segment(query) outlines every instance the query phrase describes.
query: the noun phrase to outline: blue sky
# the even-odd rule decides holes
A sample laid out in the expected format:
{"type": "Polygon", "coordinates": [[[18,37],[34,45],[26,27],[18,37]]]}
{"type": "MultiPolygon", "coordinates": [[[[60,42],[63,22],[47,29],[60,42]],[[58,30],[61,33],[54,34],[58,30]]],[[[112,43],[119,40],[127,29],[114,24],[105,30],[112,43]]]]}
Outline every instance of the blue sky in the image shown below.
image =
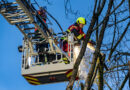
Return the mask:
{"type": "MultiPolygon", "coordinates": [[[[1,60],[0,67],[0,90],[55,90],[53,89],[60,90],[64,90],[66,87],[67,83],[50,84],[35,86],[29,84],[21,75],[21,66],[22,54],[18,52],[18,51],[17,47],[22,44],[22,40],[23,36],[20,32],[15,26],[11,25],[6,21],[2,15],[0,15],[0,33],[1,38],[0,39],[0,62],[1,60]]],[[[48,9],[52,15],[54,12],[54,17],[60,17],[64,16],[64,11],[60,10],[64,8],[62,4],[62,8],[60,5],[60,1],[59,3],[57,3],[60,8],[56,7],[58,5],[53,6],[49,6],[48,9]],[[59,14],[55,12],[60,12],[59,14]],[[53,11],[52,9],[53,7],[53,11]]],[[[67,28],[69,24],[67,25],[65,25],[64,28],[66,27],[67,28]]],[[[61,19],[65,21],[65,18],[63,18],[61,19]]],[[[59,1],[61,0],[57,0],[59,1]]]]}
{"type": "Polygon", "coordinates": [[[15,27],[11,25],[9,25],[7,21],[5,21],[1,15],[0,17],[2,21],[1,23],[0,21],[0,25],[2,32],[0,34],[1,35],[0,42],[1,40],[0,47],[0,51],[1,49],[0,56],[1,60],[0,61],[1,61],[0,66],[0,90],[41,90],[39,89],[46,90],[54,90],[54,88],[58,90],[63,90],[66,86],[66,84],[65,83],[53,84],[45,85],[35,86],[28,84],[28,83],[21,75],[21,54],[18,52],[17,47],[19,45],[21,45],[22,41],[22,37],[23,37],[16,27],[15,27]]]}
{"type": "MultiPolygon", "coordinates": [[[[0,67],[0,90],[56,90],[65,90],[66,86],[67,86],[67,82],[52,84],[41,85],[35,86],[31,85],[22,77],[21,72],[21,66],[22,54],[18,52],[18,51],[17,47],[22,44],[22,40],[23,36],[19,30],[14,26],[9,24],[4,18],[0,13],[0,15],[0,34],[1,38],[0,39],[0,62],[1,60],[0,67]]],[[[70,20],[65,17],[64,0],[59,0],[55,1],[51,0],[49,1],[53,4],[52,5],[48,5],[41,0],[37,0],[41,6],[47,5],[47,9],[58,21],[61,25],[64,30],[65,31],[69,26],[75,22],[75,18],[72,17],[70,20]]],[[[60,30],[56,24],[54,22],[53,26],[50,26],[56,31],[54,32],[59,32],[60,30]]],[[[7,0],[10,1],[16,1],[14,0],[7,0]]]]}

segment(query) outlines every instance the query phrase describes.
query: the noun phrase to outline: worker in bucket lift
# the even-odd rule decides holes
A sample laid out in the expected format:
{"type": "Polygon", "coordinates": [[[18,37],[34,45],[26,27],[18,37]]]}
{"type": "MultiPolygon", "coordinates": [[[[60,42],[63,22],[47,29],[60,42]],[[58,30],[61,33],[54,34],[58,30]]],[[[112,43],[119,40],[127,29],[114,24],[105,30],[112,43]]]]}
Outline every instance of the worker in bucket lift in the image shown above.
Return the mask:
{"type": "MultiPolygon", "coordinates": [[[[47,16],[46,11],[47,7],[45,6],[39,8],[41,9],[37,11],[38,13],[41,17],[45,24],[46,22],[47,16]]],[[[38,33],[39,32],[37,28],[35,28],[35,32],[38,33]]]]}
{"type": "Polygon", "coordinates": [[[40,11],[39,9],[38,14],[43,18],[41,19],[45,22],[43,23],[46,23],[47,16],[46,11],[47,7],[45,5],[44,7],[40,7],[40,11]]]}
{"type": "MultiPolygon", "coordinates": [[[[74,24],[73,24],[68,28],[66,32],[69,33],[73,33],[74,35],[74,40],[81,41],[79,40],[84,40],[86,36],[84,32],[83,33],[83,28],[86,23],[86,19],[82,17],[79,17],[74,24]]],[[[65,41],[66,37],[62,37],[64,38],[61,38],[62,44],[63,42],[63,48],[62,46],[63,51],[67,52],[68,50],[68,43],[66,39],[65,41]]],[[[67,58],[65,57],[64,56],[63,60],[65,63],[69,63],[67,58]]]]}
{"type": "MultiPolygon", "coordinates": [[[[41,53],[44,51],[48,48],[48,43],[44,42],[45,43],[37,44],[36,45],[36,50],[38,51],[39,55],[39,62],[41,62],[45,63],[45,54],[41,53]]],[[[41,17],[44,23],[46,23],[46,21],[47,15],[45,10],[48,8],[45,6],[44,7],[40,7],[40,10],[37,11],[38,13],[41,17]]],[[[38,36],[38,39],[41,35],[40,36],[39,32],[37,28],[35,28],[35,34],[36,32],[35,37],[37,38],[38,36]]],[[[40,41],[44,40],[45,39],[41,37],[40,41]]],[[[38,62],[38,60],[35,61],[38,62]]]]}
{"type": "MultiPolygon", "coordinates": [[[[47,11],[47,7],[45,6],[39,8],[41,9],[37,11],[38,13],[41,17],[45,24],[46,22],[47,16],[46,9],[47,11]]],[[[37,28],[35,28],[35,31],[37,31],[37,28]]]]}

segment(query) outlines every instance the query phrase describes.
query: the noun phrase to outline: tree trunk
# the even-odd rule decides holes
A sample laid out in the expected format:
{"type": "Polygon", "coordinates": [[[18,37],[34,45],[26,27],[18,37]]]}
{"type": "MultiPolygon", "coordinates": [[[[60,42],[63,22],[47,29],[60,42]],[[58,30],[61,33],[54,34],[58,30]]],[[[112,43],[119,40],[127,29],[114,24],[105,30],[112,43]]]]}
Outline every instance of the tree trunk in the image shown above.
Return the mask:
{"type": "Polygon", "coordinates": [[[100,53],[99,54],[101,46],[103,39],[105,30],[109,19],[109,15],[113,4],[113,0],[110,0],[108,7],[107,14],[106,12],[105,20],[102,26],[100,33],[98,42],[96,48],[94,55],[94,59],[92,61],[93,64],[92,64],[88,73],[88,74],[85,84],[85,88],[86,90],[90,90],[91,89],[90,85],[91,79],[92,78],[95,67],[96,61],[97,61],[97,57],[98,57],[100,53]]]}
{"type": "Polygon", "coordinates": [[[99,78],[98,76],[99,81],[98,86],[98,90],[103,90],[104,83],[103,76],[104,65],[105,55],[101,56],[103,55],[100,55],[99,60],[99,67],[98,74],[99,78]]]}

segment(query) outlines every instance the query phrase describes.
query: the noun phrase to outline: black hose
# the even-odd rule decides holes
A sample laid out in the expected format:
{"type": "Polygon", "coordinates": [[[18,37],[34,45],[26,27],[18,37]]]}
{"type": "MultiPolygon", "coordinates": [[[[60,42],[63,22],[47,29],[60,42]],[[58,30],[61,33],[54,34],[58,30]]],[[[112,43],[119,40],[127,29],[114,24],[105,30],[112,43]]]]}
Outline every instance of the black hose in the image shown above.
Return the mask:
{"type": "Polygon", "coordinates": [[[62,32],[63,33],[64,32],[61,26],[57,20],[48,12],[44,9],[47,13],[58,25],[62,32]]]}

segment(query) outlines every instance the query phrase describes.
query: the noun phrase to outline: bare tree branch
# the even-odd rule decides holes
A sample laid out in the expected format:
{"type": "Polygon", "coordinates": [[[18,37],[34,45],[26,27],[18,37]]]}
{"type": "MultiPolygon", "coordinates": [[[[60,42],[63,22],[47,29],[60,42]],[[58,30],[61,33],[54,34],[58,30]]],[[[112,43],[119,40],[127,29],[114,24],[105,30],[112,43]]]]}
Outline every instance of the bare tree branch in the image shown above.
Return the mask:
{"type": "MultiPolygon", "coordinates": [[[[124,18],[121,20],[116,22],[116,24],[123,22],[124,21],[130,18],[130,16],[129,16],[125,18],[124,18]]],[[[110,27],[114,25],[115,25],[115,23],[111,24],[108,24],[108,27],[110,27]]]]}
{"type": "MultiPolygon", "coordinates": [[[[96,31],[96,44],[98,40],[99,28],[97,28],[96,31]]],[[[98,26],[98,18],[96,24],[98,26]]]]}
{"type": "Polygon", "coordinates": [[[72,76],[69,83],[67,87],[68,90],[71,89],[72,89],[74,82],[75,79],[78,71],[78,68],[83,56],[86,48],[86,46],[93,31],[93,28],[97,20],[97,18],[101,13],[103,9],[104,5],[102,5],[105,4],[106,0],[102,0],[105,2],[102,4],[101,9],[102,10],[98,10],[101,12],[94,13],[93,14],[93,15],[90,25],[86,34],[87,37],[86,38],[84,42],[83,41],[83,45],[81,49],[80,54],[77,59],[73,68],[72,76]],[[98,15],[96,14],[98,13],[98,15]]]}
{"type": "Polygon", "coordinates": [[[123,38],[127,31],[130,24],[130,22],[129,22],[126,27],[120,38],[115,45],[111,50],[109,55],[108,59],[109,61],[114,51],[123,38]]]}
{"type": "Polygon", "coordinates": [[[95,2],[93,13],[94,14],[96,12],[97,0],[95,2]]]}
{"type": "MultiPolygon", "coordinates": [[[[115,17],[114,24],[115,26],[114,27],[113,40],[112,39],[111,50],[113,48],[114,40],[115,40],[116,28],[117,27],[116,22],[117,18],[116,20],[116,15],[114,11],[114,17],[115,15],[114,19],[115,17]]],[[[114,5],[113,6],[114,8],[114,5]]]]}
{"type": "Polygon", "coordinates": [[[93,15],[90,25],[88,31],[86,35],[87,36],[84,42],[83,41],[83,46],[82,47],[79,55],[78,58],[77,58],[73,68],[72,76],[67,87],[67,90],[72,90],[72,89],[74,82],[75,79],[77,75],[79,65],[85,52],[86,48],[86,46],[92,33],[92,30],[94,26],[97,19],[95,15],[93,15]]]}
{"type": "Polygon", "coordinates": [[[100,2],[99,2],[97,14],[98,14],[98,17],[100,15],[103,9],[106,2],[106,0],[103,0],[101,5],[100,7],[100,2]]]}
{"type": "Polygon", "coordinates": [[[90,90],[91,86],[90,88],[90,82],[93,75],[94,70],[97,58],[99,54],[102,42],[104,35],[105,29],[107,25],[109,18],[109,16],[107,15],[109,15],[113,4],[113,0],[110,0],[108,7],[107,14],[106,12],[105,20],[102,26],[100,33],[98,42],[96,48],[94,55],[94,57],[92,61],[93,64],[92,64],[88,73],[87,80],[86,78],[86,83],[85,90],[90,90]]]}
{"type": "Polygon", "coordinates": [[[105,73],[114,69],[120,67],[128,66],[128,64],[126,64],[122,65],[114,66],[110,68],[103,72],[105,73]]]}
{"type": "MultiPolygon", "coordinates": [[[[116,10],[122,5],[125,0],[122,0],[120,4],[109,14],[106,16],[109,16],[115,12],[115,10],[116,10]]],[[[93,29],[94,30],[96,30],[99,26],[103,24],[105,20],[105,18],[99,23],[100,24],[93,29]]]]}
{"type": "Polygon", "coordinates": [[[119,90],[122,90],[125,84],[129,77],[129,73],[128,72],[125,78],[120,87],[119,90]]]}
{"type": "Polygon", "coordinates": [[[57,20],[47,11],[45,10],[48,15],[55,21],[61,30],[63,34],[63,30],[61,26],[57,20]]]}
{"type": "Polygon", "coordinates": [[[71,5],[70,0],[64,0],[65,12],[65,13],[67,17],[69,12],[70,13],[74,15],[77,15],[78,13],[78,11],[76,11],[72,10],[72,9],[71,5]],[[69,7],[69,8],[68,9],[68,7],[69,7]]]}
{"type": "Polygon", "coordinates": [[[94,14],[91,21],[90,25],[86,34],[87,37],[86,38],[84,42],[83,41],[83,46],[82,47],[79,55],[78,58],[77,58],[73,68],[72,76],[69,83],[67,87],[67,90],[72,90],[72,89],[74,82],[75,79],[77,74],[79,65],[85,52],[86,46],[93,31],[92,30],[94,26],[97,19],[97,16],[94,12],[94,14]]]}
{"type": "Polygon", "coordinates": [[[104,83],[107,85],[110,90],[112,90],[112,89],[108,83],[104,80],[104,83]]]}
{"type": "Polygon", "coordinates": [[[129,8],[129,15],[130,13],[130,0],[128,0],[129,8]]]}
{"type": "Polygon", "coordinates": [[[130,53],[126,52],[118,52],[119,54],[124,55],[130,56],[130,53]]]}
{"type": "MultiPolygon", "coordinates": [[[[88,75],[85,83],[84,90],[89,90],[92,86],[95,77],[94,73],[97,71],[95,67],[96,67],[96,61],[98,56],[99,58],[99,54],[102,43],[102,41],[104,37],[104,33],[106,29],[107,28],[112,27],[112,30],[115,24],[115,27],[113,37],[112,44],[110,41],[109,43],[101,49],[104,49],[104,47],[108,47],[106,49],[108,50],[102,52],[107,52],[104,54],[109,54],[110,56],[109,51],[111,50],[115,50],[113,52],[117,51],[116,50],[115,46],[118,47],[116,46],[120,47],[120,44],[119,44],[122,40],[121,37],[125,37],[121,35],[121,36],[116,43],[115,41],[117,37],[117,32],[119,36],[120,33],[118,32],[120,31],[116,32],[117,29],[121,27],[121,29],[124,28],[120,26],[122,22],[126,21],[127,22],[130,17],[130,16],[120,18],[121,14],[127,13],[128,9],[129,8],[119,8],[120,6],[125,5],[124,1],[126,0],[121,0],[118,5],[117,4],[115,8],[113,7],[112,9],[112,6],[113,4],[110,5],[110,2],[114,3],[114,0],[109,0],[109,3],[107,12],[105,16],[102,21],[100,19],[98,22],[98,16],[102,18],[100,15],[102,14],[100,13],[105,14],[101,12],[103,8],[105,11],[104,7],[106,0],[95,0],[95,4],[93,8],[92,17],[90,25],[86,34],[86,39],[83,43],[83,46],[73,68],[72,76],[68,85],[66,89],[68,90],[72,90],[74,82],[78,72],[78,68],[84,54],[87,42],[91,35],[94,30],[96,30],[96,40],[97,44],[93,59],[92,60],[92,64],[88,73],[88,75]],[[112,19],[112,21],[110,21],[110,24],[108,24],[109,18],[110,16],[112,19]],[[113,12],[115,15],[115,19],[113,19],[113,12]],[[120,38],[121,40],[119,43],[120,38]],[[110,46],[111,44],[111,48],[110,46]],[[124,19],[121,19],[122,18],[124,19]]],[[[107,61],[106,65],[104,62],[104,66],[106,69],[106,71],[105,76],[106,74],[110,75],[109,74],[108,72],[112,70],[116,70],[117,72],[121,70],[125,70],[127,68],[122,66],[126,64],[126,62],[121,62],[121,60],[123,60],[130,55],[127,51],[121,52],[121,50],[118,51],[120,52],[113,53],[111,56],[114,57],[114,60],[109,63],[107,61]],[[118,56],[118,55],[121,56],[120,60],[118,62],[117,66],[112,67],[112,65],[116,64],[118,56]],[[117,58],[116,56],[112,56],[113,54],[117,54],[117,58]],[[125,55],[125,57],[123,56],[121,55],[125,55]],[[122,63],[124,64],[121,64],[122,63]]],[[[118,77],[118,79],[114,79],[118,81],[116,82],[119,83],[120,77],[120,73],[112,72],[115,73],[115,77],[118,77]]],[[[67,1],[71,1],[69,0],[64,0],[67,1]]],[[[70,9],[71,9],[71,7],[67,8],[70,9]]],[[[124,30],[127,28],[125,26],[125,29],[124,30]]],[[[124,33],[126,31],[122,32],[124,33]]],[[[107,56],[108,58],[108,55],[107,56]]],[[[111,75],[111,72],[110,73],[111,75]]]]}
{"type": "Polygon", "coordinates": [[[95,73],[94,71],[93,76],[91,82],[91,88],[92,86],[94,81],[97,74],[98,69],[99,65],[99,61],[98,61],[95,68],[95,73]]]}

